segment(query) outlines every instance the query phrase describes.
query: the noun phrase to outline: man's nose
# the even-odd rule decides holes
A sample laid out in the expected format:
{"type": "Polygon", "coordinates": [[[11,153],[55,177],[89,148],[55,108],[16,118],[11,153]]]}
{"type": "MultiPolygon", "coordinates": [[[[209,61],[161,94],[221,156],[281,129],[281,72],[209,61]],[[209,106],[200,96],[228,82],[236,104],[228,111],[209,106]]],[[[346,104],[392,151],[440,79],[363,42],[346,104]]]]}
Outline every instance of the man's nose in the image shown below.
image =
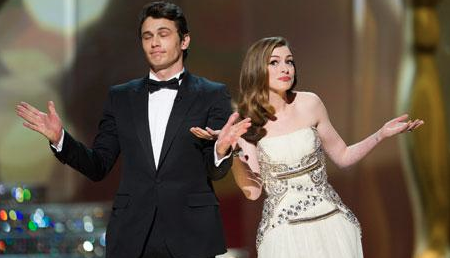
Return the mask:
{"type": "Polygon", "coordinates": [[[160,41],[159,37],[156,36],[152,38],[151,45],[152,47],[156,47],[160,46],[160,41]]]}

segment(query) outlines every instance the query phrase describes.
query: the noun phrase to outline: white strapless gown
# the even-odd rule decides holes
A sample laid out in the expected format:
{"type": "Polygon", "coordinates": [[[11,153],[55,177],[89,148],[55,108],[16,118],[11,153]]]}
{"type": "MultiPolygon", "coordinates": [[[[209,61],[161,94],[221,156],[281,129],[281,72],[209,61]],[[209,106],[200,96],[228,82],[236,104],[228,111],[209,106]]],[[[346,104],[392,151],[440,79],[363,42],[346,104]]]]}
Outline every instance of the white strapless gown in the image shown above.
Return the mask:
{"type": "Polygon", "coordinates": [[[338,195],[327,181],[325,159],[320,140],[314,127],[309,127],[301,129],[289,134],[261,139],[257,145],[259,163],[265,191],[267,195],[264,204],[261,221],[258,228],[256,244],[259,258],[358,258],[363,257],[360,226],[358,221],[351,211],[344,205],[338,195]]]}

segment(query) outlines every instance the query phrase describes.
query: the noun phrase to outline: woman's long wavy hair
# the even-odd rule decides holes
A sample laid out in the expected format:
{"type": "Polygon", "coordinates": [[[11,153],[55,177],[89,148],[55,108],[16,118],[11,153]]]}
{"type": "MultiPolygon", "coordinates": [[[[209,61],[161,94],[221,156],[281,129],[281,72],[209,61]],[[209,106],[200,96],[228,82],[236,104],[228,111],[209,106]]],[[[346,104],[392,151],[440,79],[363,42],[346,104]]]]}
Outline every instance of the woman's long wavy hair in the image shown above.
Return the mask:
{"type": "MultiPolygon", "coordinates": [[[[285,46],[289,47],[287,40],[281,37],[267,37],[259,40],[252,45],[247,52],[242,65],[240,76],[240,91],[238,105],[238,111],[242,119],[250,116],[252,125],[242,137],[250,143],[256,144],[261,138],[265,136],[267,132],[263,127],[269,119],[276,120],[274,107],[269,102],[269,80],[268,67],[272,53],[275,48],[285,46]]],[[[293,84],[289,90],[290,93],[297,83],[296,71],[295,71],[293,84]]]]}

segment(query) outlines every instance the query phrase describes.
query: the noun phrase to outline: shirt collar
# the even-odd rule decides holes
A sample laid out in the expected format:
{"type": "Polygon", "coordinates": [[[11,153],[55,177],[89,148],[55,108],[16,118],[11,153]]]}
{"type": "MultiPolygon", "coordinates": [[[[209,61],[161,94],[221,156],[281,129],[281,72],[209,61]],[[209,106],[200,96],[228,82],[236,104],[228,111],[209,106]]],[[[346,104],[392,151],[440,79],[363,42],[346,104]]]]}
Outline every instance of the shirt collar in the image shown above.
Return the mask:
{"type": "MultiPolygon", "coordinates": [[[[175,74],[171,77],[167,79],[167,81],[172,79],[175,78],[179,78],[180,75],[185,72],[184,66],[183,69],[179,72],[175,74]]],[[[149,79],[151,79],[157,81],[162,81],[159,78],[150,71],[149,74],[149,79]]],[[[181,86],[182,79],[181,80],[180,78],[179,83],[181,86]]]]}

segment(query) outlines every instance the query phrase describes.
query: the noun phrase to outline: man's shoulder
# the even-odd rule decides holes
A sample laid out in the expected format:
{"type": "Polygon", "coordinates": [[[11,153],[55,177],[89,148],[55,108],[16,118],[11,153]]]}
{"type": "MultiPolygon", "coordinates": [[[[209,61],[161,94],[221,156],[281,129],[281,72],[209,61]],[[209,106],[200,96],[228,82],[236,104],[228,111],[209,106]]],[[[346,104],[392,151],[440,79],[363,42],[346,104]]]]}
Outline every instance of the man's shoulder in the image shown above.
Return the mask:
{"type": "Polygon", "coordinates": [[[199,76],[191,74],[189,75],[192,77],[192,81],[202,89],[207,91],[211,91],[220,90],[226,88],[225,84],[220,82],[213,81],[204,77],[199,76]]]}
{"type": "Polygon", "coordinates": [[[141,78],[136,78],[131,80],[124,83],[119,84],[111,86],[110,89],[113,92],[120,92],[132,90],[136,90],[140,88],[145,82],[145,78],[147,77],[139,77],[141,78]]]}

